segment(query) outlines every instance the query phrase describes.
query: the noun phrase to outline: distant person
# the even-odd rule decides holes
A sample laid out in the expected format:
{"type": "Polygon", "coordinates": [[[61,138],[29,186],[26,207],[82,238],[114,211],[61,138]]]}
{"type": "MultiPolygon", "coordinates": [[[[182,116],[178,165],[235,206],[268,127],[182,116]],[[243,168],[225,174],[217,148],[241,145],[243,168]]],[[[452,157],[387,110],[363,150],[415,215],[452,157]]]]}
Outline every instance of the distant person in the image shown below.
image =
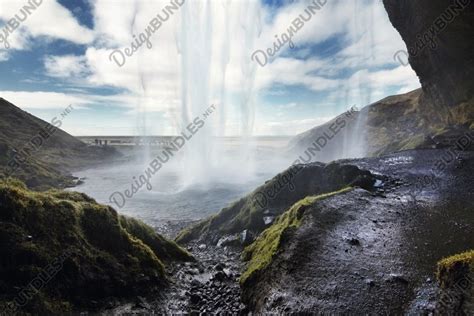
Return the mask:
{"type": "Polygon", "coordinates": [[[108,144],[108,140],[105,140],[104,143],[105,148],[108,144]]]}
{"type": "Polygon", "coordinates": [[[97,139],[95,139],[95,145],[98,146],[99,140],[97,139]]]}

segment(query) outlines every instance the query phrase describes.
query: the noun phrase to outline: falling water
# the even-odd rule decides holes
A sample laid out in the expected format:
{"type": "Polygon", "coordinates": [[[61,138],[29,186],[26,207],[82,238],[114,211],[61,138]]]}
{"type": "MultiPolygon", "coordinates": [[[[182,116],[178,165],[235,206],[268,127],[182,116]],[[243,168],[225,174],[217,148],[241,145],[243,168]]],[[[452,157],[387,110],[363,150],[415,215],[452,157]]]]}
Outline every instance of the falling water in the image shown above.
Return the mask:
{"type": "MultiPolygon", "coordinates": [[[[354,120],[349,124],[352,126],[344,131],[344,138],[341,156],[336,158],[359,158],[367,156],[368,151],[367,146],[367,134],[368,106],[358,112],[354,120]]],[[[367,60],[374,60],[375,56],[373,51],[374,39],[374,17],[373,6],[367,16],[361,13],[358,2],[354,2],[353,31],[356,36],[360,36],[362,40],[362,44],[358,53],[359,60],[362,64],[367,60]],[[365,36],[368,32],[369,36],[365,36]]],[[[367,84],[368,71],[362,71],[358,73],[356,92],[351,94],[346,87],[346,104],[354,104],[354,100],[351,100],[348,96],[360,102],[357,106],[360,108],[370,104],[372,101],[372,89],[370,84],[367,84]]]]}
{"type": "MultiPolygon", "coordinates": [[[[259,4],[255,1],[207,1],[190,1],[183,6],[177,41],[178,54],[180,59],[181,75],[180,97],[181,101],[181,128],[185,128],[197,117],[201,117],[212,104],[216,107],[216,112],[206,119],[204,128],[198,131],[183,149],[184,155],[181,168],[183,178],[186,184],[195,183],[206,183],[216,177],[242,175],[242,165],[239,173],[233,175],[225,174],[232,170],[231,161],[225,159],[226,154],[222,144],[229,122],[228,111],[237,109],[240,119],[240,133],[244,146],[238,153],[245,153],[248,158],[255,113],[254,86],[256,65],[249,60],[259,31],[259,4]],[[227,86],[228,78],[227,74],[230,62],[240,73],[240,82],[238,91],[229,92],[227,86]],[[223,34],[219,40],[215,40],[216,34],[221,31],[216,25],[224,25],[223,34]],[[242,43],[232,43],[240,37],[244,38],[242,43]],[[234,56],[230,56],[232,48],[235,49],[234,56]]],[[[246,166],[247,172],[251,169],[246,166]]]]}

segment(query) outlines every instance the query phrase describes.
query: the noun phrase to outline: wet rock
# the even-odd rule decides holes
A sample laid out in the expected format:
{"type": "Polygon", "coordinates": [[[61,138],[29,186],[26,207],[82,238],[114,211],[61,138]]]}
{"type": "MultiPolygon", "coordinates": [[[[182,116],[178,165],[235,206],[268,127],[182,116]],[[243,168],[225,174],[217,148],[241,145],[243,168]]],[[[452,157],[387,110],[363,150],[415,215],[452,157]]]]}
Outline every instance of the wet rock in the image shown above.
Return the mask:
{"type": "Polygon", "coordinates": [[[356,238],[350,238],[346,240],[348,241],[347,242],[351,245],[355,246],[359,246],[360,245],[360,241],[356,238]]]}
{"type": "Polygon", "coordinates": [[[366,279],[365,282],[369,287],[371,287],[375,286],[375,281],[372,279],[366,279]]]}
{"type": "Polygon", "coordinates": [[[402,275],[400,274],[396,274],[392,273],[386,278],[386,282],[392,283],[396,283],[407,284],[410,282],[402,275]]]}
{"type": "Polygon", "coordinates": [[[252,233],[248,230],[244,230],[240,235],[240,241],[243,246],[246,246],[251,244],[255,239],[255,237],[253,233],[252,233]]]}
{"type": "Polygon", "coordinates": [[[198,288],[203,286],[203,285],[199,280],[195,279],[194,278],[191,282],[191,287],[198,288]]]}
{"type": "Polygon", "coordinates": [[[213,270],[219,271],[223,271],[226,266],[224,263],[220,263],[216,264],[213,268],[215,269],[213,270]]]}
{"type": "Polygon", "coordinates": [[[138,296],[135,303],[135,308],[144,309],[150,309],[151,307],[151,305],[147,303],[145,299],[143,297],[139,296],[138,296]]]}
{"type": "Polygon", "coordinates": [[[187,269],[186,273],[192,275],[197,275],[199,274],[199,270],[196,268],[192,268],[188,270],[187,269]]]}
{"type": "Polygon", "coordinates": [[[213,275],[213,279],[221,282],[227,279],[227,276],[223,271],[219,271],[213,275]]]}
{"type": "Polygon", "coordinates": [[[200,301],[201,303],[201,296],[195,293],[191,293],[190,298],[190,302],[195,305],[199,303],[200,301]]]}
{"type": "Polygon", "coordinates": [[[374,177],[369,175],[360,175],[356,177],[356,178],[351,184],[351,185],[360,187],[361,188],[369,191],[374,189],[373,188],[376,181],[374,177]]]}
{"type": "Polygon", "coordinates": [[[377,179],[374,184],[374,186],[373,184],[374,188],[378,188],[379,190],[383,190],[380,188],[383,188],[384,184],[382,180],[377,179]]]}
{"type": "Polygon", "coordinates": [[[263,219],[265,225],[270,225],[272,222],[273,224],[273,222],[275,218],[274,216],[264,216],[263,219]]]}
{"type": "Polygon", "coordinates": [[[207,245],[205,244],[200,244],[198,247],[199,250],[205,250],[207,247],[207,245]]]}
{"type": "Polygon", "coordinates": [[[223,271],[225,274],[227,278],[231,279],[233,275],[234,274],[232,274],[230,269],[226,268],[227,269],[223,269],[223,271]]]}
{"type": "Polygon", "coordinates": [[[219,239],[217,243],[217,246],[220,247],[236,247],[240,246],[240,239],[238,235],[233,235],[229,236],[225,236],[219,239]]]}

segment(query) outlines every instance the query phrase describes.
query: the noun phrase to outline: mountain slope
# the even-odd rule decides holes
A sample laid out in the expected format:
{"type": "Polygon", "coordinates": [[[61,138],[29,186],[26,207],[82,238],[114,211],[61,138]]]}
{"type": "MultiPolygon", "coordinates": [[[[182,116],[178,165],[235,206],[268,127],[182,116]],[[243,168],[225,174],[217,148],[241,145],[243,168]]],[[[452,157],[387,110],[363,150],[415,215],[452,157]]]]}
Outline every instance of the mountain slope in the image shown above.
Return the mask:
{"type": "Polygon", "coordinates": [[[37,189],[52,187],[64,187],[72,184],[72,179],[67,175],[71,169],[98,162],[106,158],[112,157],[117,154],[112,148],[96,147],[90,147],[58,128],[61,124],[61,116],[52,120],[54,126],[22,110],[0,97],[0,175],[4,177],[9,176],[21,179],[30,187],[37,189]]]}
{"type": "MultiPolygon", "coordinates": [[[[354,141],[363,149],[356,148],[358,156],[376,156],[404,150],[420,148],[435,148],[452,146],[455,139],[468,132],[474,130],[474,105],[470,102],[471,106],[462,105],[456,109],[463,109],[449,124],[438,118],[439,113],[435,113],[437,108],[422,106],[425,98],[422,89],[418,89],[402,95],[390,96],[363,108],[354,114],[354,119],[350,121],[344,131],[340,133],[314,157],[312,161],[328,161],[353,155],[348,149],[354,141]]],[[[289,143],[289,150],[295,152],[303,151],[311,146],[322,135],[328,131],[331,121],[294,137],[289,143]]]]}

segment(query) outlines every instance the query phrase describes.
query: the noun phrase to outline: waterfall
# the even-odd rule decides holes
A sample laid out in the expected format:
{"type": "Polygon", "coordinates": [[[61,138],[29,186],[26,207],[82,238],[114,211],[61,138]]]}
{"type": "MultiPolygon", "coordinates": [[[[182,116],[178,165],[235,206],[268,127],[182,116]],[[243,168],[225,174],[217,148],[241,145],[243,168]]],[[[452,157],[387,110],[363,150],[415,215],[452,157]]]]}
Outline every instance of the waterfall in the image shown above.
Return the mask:
{"type": "MultiPolygon", "coordinates": [[[[238,152],[250,161],[251,141],[255,114],[254,87],[256,64],[251,62],[250,56],[260,31],[259,22],[259,2],[250,0],[234,1],[208,1],[189,1],[183,6],[177,33],[177,49],[180,62],[180,126],[183,130],[197,117],[201,117],[212,104],[216,107],[216,112],[206,121],[204,126],[183,149],[183,159],[181,165],[181,177],[186,185],[193,183],[205,183],[223,176],[242,176],[246,172],[251,172],[251,168],[235,168],[236,174],[228,174],[239,160],[237,156],[230,161],[224,151],[223,139],[229,132],[227,126],[230,125],[228,113],[232,111],[240,117],[240,136],[243,141],[242,147],[238,152]],[[234,70],[238,70],[238,88],[228,86],[228,73],[231,62],[234,70]],[[224,35],[217,36],[221,31],[224,35]],[[244,42],[238,42],[241,37],[244,42]]],[[[232,80],[236,80],[235,71],[232,80]]]]}
{"type": "MultiPolygon", "coordinates": [[[[355,104],[360,108],[367,106],[366,108],[359,111],[355,119],[350,123],[350,127],[345,129],[344,134],[344,139],[341,154],[338,158],[359,158],[367,156],[368,152],[367,128],[368,114],[368,106],[372,101],[372,86],[367,84],[368,70],[358,72],[356,92],[351,93],[350,88],[350,83],[346,83],[345,100],[348,106],[355,104]]],[[[355,2],[353,13],[353,31],[356,36],[361,36],[363,43],[358,52],[358,59],[363,63],[364,60],[375,60],[373,48],[374,42],[374,7],[372,6],[368,15],[361,13],[358,2],[355,2]],[[364,36],[366,32],[369,36],[364,36]]]]}

